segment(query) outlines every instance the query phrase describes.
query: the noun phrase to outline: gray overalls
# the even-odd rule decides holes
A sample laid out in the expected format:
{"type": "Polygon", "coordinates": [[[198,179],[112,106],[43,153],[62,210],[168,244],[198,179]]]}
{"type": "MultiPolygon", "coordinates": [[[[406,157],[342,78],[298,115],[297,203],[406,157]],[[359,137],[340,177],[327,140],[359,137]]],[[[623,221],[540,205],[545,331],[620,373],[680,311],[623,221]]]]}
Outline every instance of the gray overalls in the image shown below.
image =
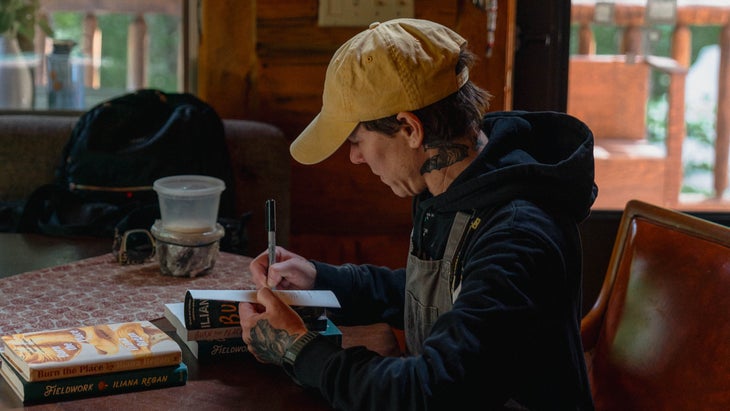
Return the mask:
{"type": "MultiPolygon", "coordinates": [[[[472,215],[462,212],[458,212],[455,217],[448,238],[442,260],[423,260],[414,256],[412,239],[406,269],[405,328],[406,349],[408,354],[417,355],[421,353],[423,344],[437,318],[442,314],[450,310],[460,291],[461,283],[453,290],[451,285],[455,261],[460,250],[462,239],[470,228],[468,224],[472,215]]],[[[473,230],[479,222],[478,218],[470,225],[473,230]]]]}

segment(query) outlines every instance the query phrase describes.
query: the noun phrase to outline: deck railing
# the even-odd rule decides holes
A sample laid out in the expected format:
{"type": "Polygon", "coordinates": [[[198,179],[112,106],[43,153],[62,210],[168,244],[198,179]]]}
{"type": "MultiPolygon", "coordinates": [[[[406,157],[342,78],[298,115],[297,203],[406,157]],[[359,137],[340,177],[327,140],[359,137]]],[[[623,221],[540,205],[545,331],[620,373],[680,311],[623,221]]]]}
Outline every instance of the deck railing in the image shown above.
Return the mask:
{"type": "MultiPolygon", "coordinates": [[[[81,53],[84,57],[84,86],[88,89],[98,89],[100,85],[100,73],[102,50],[101,40],[103,35],[98,23],[98,16],[104,13],[120,13],[132,16],[127,32],[127,69],[126,90],[134,90],[148,86],[147,71],[149,55],[149,45],[146,17],[154,13],[177,17],[180,22],[181,41],[179,46],[177,70],[178,90],[188,91],[188,64],[183,64],[191,59],[188,54],[190,49],[188,31],[186,25],[189,12],[187,0],[40,0],[42,14],[52,18],[52,13],[66,11],[84,13],[81,41],[79,45],[81,53]]],[[[36,36],[34,40],[35,52],[37,56],[47,55],[51,50],[52,44],[40,30],[36,30],[36,36]]],[[[45,59],[39,59],[35,77],[37,86],[45,86],[47,69],[45,59]]]]}
{"type": "MultiPolygon", "coordinates": [[[[722,200],[723,194],[728,187],[728,155],[730,151],[730,0],[678,0],[676,4],[676,18],[672,24],[671,57],[687,69],[690,65],[692,52],[691,26],[721,26],[718,42],[720,50],[720,64],[717,81],[718,89],[715,128],[713,183],[714,198],[704,204],[705,208],[711,208],[713,200],[720,208],[724,207],[722,200]]],[[[592,29],[597,20],[607,17],[596,13],[596,3],[614,12],[609,17],[614,25],[622,29],[621,54],[633,55],[641,55],[645,50],[643,30],[651,21],[651,16],[647,16],[647,0],[617,0],[611,1],[573,0],[571,7],[571,22],[579,27],[579,42],[577,50],[579,54],[593,54],[597,51],[592,29]]]]}

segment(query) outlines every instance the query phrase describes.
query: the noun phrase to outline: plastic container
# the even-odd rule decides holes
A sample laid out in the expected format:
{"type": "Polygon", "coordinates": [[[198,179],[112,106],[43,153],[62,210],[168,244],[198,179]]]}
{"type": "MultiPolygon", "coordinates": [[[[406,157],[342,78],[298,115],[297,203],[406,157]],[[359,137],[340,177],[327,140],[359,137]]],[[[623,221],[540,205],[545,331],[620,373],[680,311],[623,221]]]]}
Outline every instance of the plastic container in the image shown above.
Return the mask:
{"type": "Polygon", "coordinates": [[[219,246],[220,240],[225,234],[225,229],[218,223],[213,230],[201,233],[191,234],[184,234],[168,231],[161,225],[161,221],[157,220],[150,230],[156,241],[156,256],[160,266],[161,273],[168,276],[193,278],[205,275],[212,270],[219,254],[219,246]]]}
{"type": "Polygon", "coordinates": [[[225,183],[221,180],[213,177],[197,175],[179,175],[157,179],[152,186],[157,193],[160,207],[161,223],[165,230],[176,233],[196,235],[215,230],[217,219],[221,193],[225,188],[225,183]]]}

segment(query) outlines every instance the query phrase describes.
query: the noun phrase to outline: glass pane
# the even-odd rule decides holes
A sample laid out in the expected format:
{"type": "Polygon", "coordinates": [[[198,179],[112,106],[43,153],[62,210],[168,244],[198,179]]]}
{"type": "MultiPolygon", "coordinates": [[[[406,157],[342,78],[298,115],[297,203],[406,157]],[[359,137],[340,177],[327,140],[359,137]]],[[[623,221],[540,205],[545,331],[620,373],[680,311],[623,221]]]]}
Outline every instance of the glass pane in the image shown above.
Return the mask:
{"type": "MultiPolygon", "coordinates": [[[[135,2],[130,7],[134,10],[125,10],[124,2],[99,2],[100,10],[94,10],[94,2],[67,2],[60,0],[44,4],[49,9],[45,14],[54,33],[53,38],[45,38],[38,29],[35,42],[27,39],[22,44],[22,61],[32,77],[29,94],[31,99],[16,99],[6,103],[6,99],[0,98],[0,109],[39,110],[61,110],[84,111],[103,101],[139,88],[154,88],[169,92],[182,92],[185,82],[181,77],[185,67],[179,67],[182,61],[182,1],[173,0],[146,5],[141,2],[135,2]],[[71,40],[73,44],[69,53],[54,51],[54,44],[61,40],[71,40]],[[75,3],[80,10],[73,10],[75,3]]],[[[11,77],[0,69],[0,79],[11,77]]],[[[14,71],[11,78],[18,78],[14,71]]],[[[9,65],[3,62],[0,67],[9,65]]],[[[3,57],[0,62],[8,61],[3,57]]]]}
{"type": "MultiPolygon", "coordinates": [[[[599,185],[599,201],[604,201],[624,189],[623,199],[649,197],[656,203],[686,210],[728,210],[730,204],[719,200],[730,195],[727,186],[718,193],[715,187],[718,178],[715,174],[718,104],[721,28],[715,20],[707,21],[713,12],[713,7],[730,7],[730,0],[718,1],[716,5],[694,13],[686,31],[676,25],[663,22],[652,24],[628,17],[629,7],[635,7],[638,2],[626,0],[604,1],[573,0],[571,25],[570,52],[569,113],[571,109],[570,99],[578,91],[570,91],[570,85],[581,87],[586,84],[598,91],[602,84],[612,90],[616,103],[610,106],[617,111],[605,110],[598,119],[584,118],[589,127],[596,125],[595,133],[597,152],[596,178],[599,185]],[[623,177],[613,178],[619,173],[640,162],[645,143],[661,149],[667,159],[670,140],[671,121],[681,121],[685,131],[679,134],[682,141],[678,196],[667,196],[667,182],[672,186],[668,173],[649,181],[648,176],[661,167],[676,171],[671,162],[646,162],[647,166],[623,177]],[[621,141],[622,135],[608,135],[599,123],[609,122],[620,125],[626,123],[628,114],[619,111],[634,104],[628,100],[635,95],[645,97],[644,141],[634,145],[621,141]],[[576,68],[576,61],[617,59],[627,62],[608,74],[589,82],[576,76],[580,73],[592,71],[576,68]],[[646,94],[631,92],[630,81],[618,73],[627,64],[649,64],[650,70],[646,83],[639,87],[647,90],[646,94]],[[616,9],[609,22],[585,20],[594,14],[585,12],[598,3],[609,4],[616,9]],[[672,115],[672,81],[677,81],[676,69],[685,71],[683,88],[675,88],[675,107],[684,106],[672,115]],[[673,50],[690,50],[687,56],[673,54],[673,50]],[[628,193],[625,188],[631,186],[635,182],[636,190],[628,193]],[[612,168],[611,164],[625,163],[625,167],[612,168]],[[616,151],[612,144],[620,145],[621,152],[616,151]],[[580,50],[589,50],[588,54],[580,54],[580,50]]],[[[594,94],[590,103],[593,107],[608,106],[601,95],[594,94]]],[[[679,2],[678,8],[688,7],[679,2]]]]}

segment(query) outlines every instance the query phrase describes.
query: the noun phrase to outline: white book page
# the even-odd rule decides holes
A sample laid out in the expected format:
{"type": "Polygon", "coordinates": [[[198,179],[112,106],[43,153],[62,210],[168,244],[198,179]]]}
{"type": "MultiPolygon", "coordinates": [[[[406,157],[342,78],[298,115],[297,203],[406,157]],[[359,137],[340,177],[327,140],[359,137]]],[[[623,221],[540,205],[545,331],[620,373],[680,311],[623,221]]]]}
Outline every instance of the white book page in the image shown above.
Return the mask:
{"type": "MultiPolygon", "coordinates": [[[[306,306],[332,308],[340,308],[340,304],[333,292],[328,290],[271,290],[289,306],[306,306]]],[[[257,303],[256,290],[188,290],[194,299],[243,302],[257,303]]]]}

